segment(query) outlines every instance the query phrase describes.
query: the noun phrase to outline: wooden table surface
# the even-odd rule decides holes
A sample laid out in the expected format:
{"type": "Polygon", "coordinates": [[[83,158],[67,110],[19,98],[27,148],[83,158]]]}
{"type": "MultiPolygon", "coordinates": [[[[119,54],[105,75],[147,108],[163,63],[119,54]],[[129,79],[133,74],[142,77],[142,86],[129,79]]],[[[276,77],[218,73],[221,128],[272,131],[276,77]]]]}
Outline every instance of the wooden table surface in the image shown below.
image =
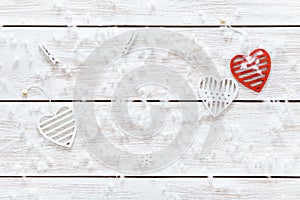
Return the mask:
{"type": "MultiPolygon", "coordinates": [[[[0,5],[0,142],[0,199],[299,199],[300,193],[300,26],[300,0],[254,0],[250,1],[240,0],[139,0],[128,1],[120,0],[39,0],[1,0],[0,5]],[[26,100],[19,94],[23,88],[33,85],[39,85],[47,92],[53,101],[53,107],[72,106],[73,93],[80,66],[95,47],[105,40],[126,31],[146,27],[161,27],[179,32],[196,39],[209,54],[222,77],[230,77],[229,62],[234,55],[242,53],[246,44],[253,48],[262,47],[270,52],[272,59],[272,70],[266,86],[258,95],[241,86],[237,99],[227,111],[221,136],[213,151],[204,160],[198,156],[204,136],[198,137],[189,150],[172,165],[162,170],[143,175],[123,174],[107,167],[90,155],[80,140],[76,140],[72,149],[67,150],[47,142],[37,131],[36,124],[39,118],[49,110],[47,99],[39,93],[32,93],[26,100]],[[39,42],[44,42],[55,54],[62,65],[54,67],[42,56],[38,48],[39,42]],[[238,33],[220,28],[220,18],[224,18],[235,30],[242,31],[248,38],[249,43],[238,33]]],[[[112,119],[106,115],[99,116],[105,122],[102,128],[107,131],[113,141],[118,141],[118,127],[111,127],[112,119]]],[[[109,102],[100,101],[95,103],[96,110],[103,113],[109,113],[109,102]]],[[[112,70],[105,78],[113,81],[119,78],[112,70]]],[[[142,108],[136,102],[131,105],[136,113],[143,112],[142,108]]],[[[191,84],[196,88],[198,78],[191,73],[191,84]]],[[[202,129],[207,130],[210,118],[206,117],[202,129]]],[[[172,102],[171,106],[176,106],[187,102],[172,102]]],[[[105,96],[99,95],[95,99],[106,100],[105,96]]],[[[185,71],[179,67],[178,71],[184,76],[185,71]]]]}

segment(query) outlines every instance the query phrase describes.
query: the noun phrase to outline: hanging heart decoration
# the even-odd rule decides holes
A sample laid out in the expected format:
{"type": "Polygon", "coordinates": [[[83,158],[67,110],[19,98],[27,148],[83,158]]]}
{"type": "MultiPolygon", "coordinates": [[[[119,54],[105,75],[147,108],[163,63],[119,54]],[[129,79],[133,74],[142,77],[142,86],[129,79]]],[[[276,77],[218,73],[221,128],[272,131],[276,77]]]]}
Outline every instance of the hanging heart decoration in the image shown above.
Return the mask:
{"type": "Polygon", "coordinates": [[[256,92],[260,92],[263,88],[268,78],[271,68],[271,60],[270,56],[266,50],[262,49],[257,49],[253,51],[252,51],[248,57],[247,57],[243,55],[237,55],[231,59],[231,61],[230,65],[231,71],[236,80],[248,88],[256,92]]]}
{"type": "Polygon", "coordinates": [[[74,116],[73,112],[70,108],[65,106],[61,108],[57,111],[55,115],[49,116],[43,116],[38,123],[38,129],[41,134],[47,139],[56,144],[61,146],[71,148],[75,138],[76,132],[76,125],[74,116]]]}
{"type": "Polygon", "coordinates": [[[215,78],[211,77],[206,77],[200,82],[199,93],[200,96],[203,101],[204,104],[209,111],[212,115],[212,116],[216,117],[226,109],[233,101],[236,97],[238,93],[238,83],[233,79],[232,78],[224,79],[221,81],[217,81],[215,78]]]}

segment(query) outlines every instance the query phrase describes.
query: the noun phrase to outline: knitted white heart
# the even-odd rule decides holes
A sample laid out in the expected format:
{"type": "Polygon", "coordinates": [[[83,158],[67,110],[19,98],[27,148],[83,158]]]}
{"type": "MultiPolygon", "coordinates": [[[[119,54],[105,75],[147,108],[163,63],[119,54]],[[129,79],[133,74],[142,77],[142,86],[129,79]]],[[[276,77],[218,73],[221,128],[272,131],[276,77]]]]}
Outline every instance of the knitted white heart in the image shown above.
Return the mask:
{"type": "Polygon", "coordinates": [[[76,124],[73,112],[70,108],[65,106],[61,108],[57,111],[55,115],[49,116],[43,116],[38,123],[38,129],[39,131],[45,138],[58,145],[66,147],[71,148],[75,138],[76,132],[76,124]]]}
{"type": "Polygon", "coordinates": [[[203,102],[211,114],[211,115],[215,117],[217,116],[225,110],[232,102],[236,97],[238,93],[238,84],[234,79],[230,78],[224,79],[221,81],[217,81],[215,78],[211,77],[206,77],[200,82],[199,93],[200,96],[203,102]]]}

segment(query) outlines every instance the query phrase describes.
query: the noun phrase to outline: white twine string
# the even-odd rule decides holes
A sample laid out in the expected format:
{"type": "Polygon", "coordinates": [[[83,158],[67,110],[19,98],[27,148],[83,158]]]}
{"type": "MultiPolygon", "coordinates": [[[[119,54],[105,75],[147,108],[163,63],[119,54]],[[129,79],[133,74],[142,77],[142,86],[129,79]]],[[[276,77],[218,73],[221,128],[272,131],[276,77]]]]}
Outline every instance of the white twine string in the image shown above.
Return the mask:
{"type": "Polygon", "coordinates": [[[243,38],[244,36],[247,43],[249,46],[247,51],[249,51],[246,53],[250,53],[251,47],[250,40],[248,34],[246,34],[242,31],[240,31],[234,28],[229,24],[228,25],[225,19],[220,19],[220,27],[222,28],[226,28],[226,29],[234,32],[242,36],[243,38]]]}
{"type": "Polygon", "coordinates": [[[39,86],[31,86],[26,89],[28,91],[34,89],[38,89],[45,97],[46,95],[46,97],[48,100],[50,105],[51,113],[53,112],[53,108],[51,99],[50,98],[46,92],[45,93],[44,89],[39,86]]]}

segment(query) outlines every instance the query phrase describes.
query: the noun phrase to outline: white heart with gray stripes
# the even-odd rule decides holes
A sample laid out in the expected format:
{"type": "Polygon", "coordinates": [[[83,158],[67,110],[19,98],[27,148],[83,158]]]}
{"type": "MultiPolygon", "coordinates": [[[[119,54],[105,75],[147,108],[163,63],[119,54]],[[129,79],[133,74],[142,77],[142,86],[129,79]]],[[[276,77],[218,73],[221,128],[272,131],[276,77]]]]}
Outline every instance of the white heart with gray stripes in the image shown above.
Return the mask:
{"type": "Polygon", "coordinates": [[[235,80],[231,78],[227,78],[220,81],[219,81],[212,77],[206,77],[200,82],[200,86],[198,91],[201,98],[204,104],[212,116],[216,117],[226,109],[233,101],[236,97],[238,93],[238,84],[235,80]]]}
{"type": "Polygon", "coordinates": [[[57,111],[55,115],[51,116],[43,116],[38,123],[38,129],[41,134],[47,139],[56,144],[61,146],[71,148],[75,138],[76,132],[76,124],[73,112],[70,108],[65,106],[61,108],[57,111]]]}

